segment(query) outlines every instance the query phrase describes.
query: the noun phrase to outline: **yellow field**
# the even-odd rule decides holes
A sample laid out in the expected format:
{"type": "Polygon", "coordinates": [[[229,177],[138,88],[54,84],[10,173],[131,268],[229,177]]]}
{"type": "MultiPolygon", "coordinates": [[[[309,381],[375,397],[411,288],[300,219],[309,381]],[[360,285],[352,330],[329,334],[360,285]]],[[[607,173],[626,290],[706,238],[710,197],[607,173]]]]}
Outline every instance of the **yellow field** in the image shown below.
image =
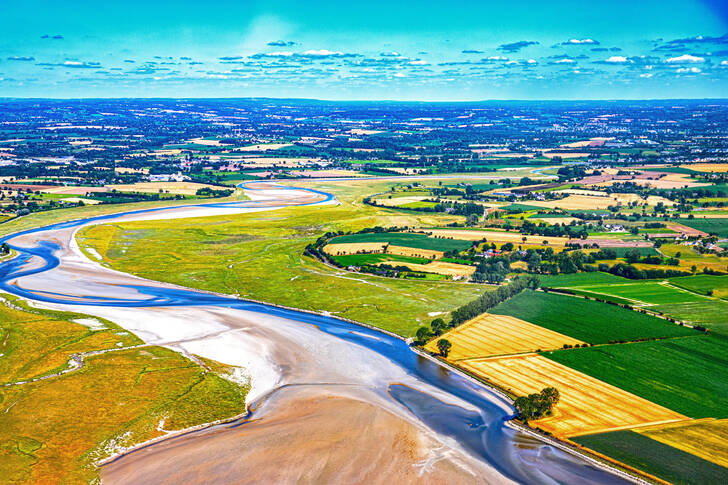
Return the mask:
{"type": "Polygon", "coordinates": [[[589,434],[611,430],[631,428],[647,424],[656,424],[688,419],[687,417],[582,373],[535,354],[531,354],[524,356],[466,360],[457,363],[464,368],[519,396],[537,392],[548,386],[554,387],[561,393],[561,399],[554,409],[553,415],[536,421],[538,426],[561,437],[589,434]]]}
{"type": "Polygon", "coordinates": [[[121,191],[133,191],[140,192],[157,193],[161,190],[174,194],[191,195],[195,195],[196,191],[201,188],[208,187],[216,190],[220,188],[210,185],[191,182],[172,182],[141,182],[133,184],[107,185],[107,187],[121,191]]]}
{"type": "Polygon", "coordinates": [[[603,196],[581,195],[575,195],[573,194],[559,200],[539,201],[528,201],[528,204],[541,207],[550,208],[556,208],[576,210],[605,209],[610,206],[619,205],[626,205],[632,202],[636,202],[638,206],[647,205],[657,205],[658,202],[662,202],[666,206],[671,206],[675,203],[664,198],[655,196],[649,196],[646,201],[642,199],[636,194],[612,194],[603,196]]]}
{"type": "Polygon", "coordinates": [[[549,244],[556,245],[564,245],[570,240],[565,237],[550,237],[534,235],[524,235],[516,232],[496,231],[461,230],[439,229],[428,230],[432,237],[438,237],[474,241],[480,240],[486,238],[488,242],[500,242],[504,243],[508,242],[517,243],[523,243],[523,238],[526,237],[526,243],[536,244],[540,244],[544,241],[548,241],[549,244]]]}
{"type": "Polygon", "coordinates": [[[386,243],[351,243],[331,244],[327,244],[323,249],[325,253],[337,256],[354,254],[375,253],[383,253],[386,243]]]}
{"type": "Polygon", "coordinates": [[[717,464],[724,467],[728,467],[728,419],[716,420],[711,418],[642,428],[635,431],[650,438],[717,464]]]}
{"type": "Polygon", "coordinates": [[[397,206],[409,203],[418,202],[423,200],[429,198],[429,196],[421,195],[423,196],[416,196],[398,197],[390,199],[386,197],[381,199],[376,200],[377,204],[384,206],[390,207],[397,206]]]}
{"type": "Polygon", "coordinates": [[[444,252],[440,251],[423,249],[397,246],[391,245],[387,247],[386,253],[390,254],[406,256],[419,257],[431,259],[438,259],[444,257],[444,252]]]}
{"type": "MultiPolygon", "coordinates": [[[[485,313],[449,331],[441,337],[447,339],[453,344],[447,360],[457,360],[498,355],[533,352],[539,349],[545,350],[561,348],[564,344],[581,345],[581,341],[510,316],[489,314],[485,313]]],[[[437,352],[437,344],[438,338],[429,342],[425,348],[432,352],[437,352]]]]}
{"type": "Polygon", "coordinates": [[[420,271],[440,274],[448,276],[458,277],[467,277],[472,275],[476,269],[474,266],[463,265],[454,263],[436,261],[426,264],[406,263],[396,261],[392,262],[377,263],[379,264],[404,265],[414,271],[420,271]]]}
{"type": "Polygon", "coordinates": [[[247,146],[243,147],[235,148],[234,151],[262,151],[277,150],[286,147],[294,146],[290,143],[265,143],[261,144],[247,146]]]}
{"type": "Polygon", "coordinates": [[[682,168],[703,172],[720,173],[728,172],[728,163],[698,163],[694,164],[689,164],[681,165],[682,168]]]}

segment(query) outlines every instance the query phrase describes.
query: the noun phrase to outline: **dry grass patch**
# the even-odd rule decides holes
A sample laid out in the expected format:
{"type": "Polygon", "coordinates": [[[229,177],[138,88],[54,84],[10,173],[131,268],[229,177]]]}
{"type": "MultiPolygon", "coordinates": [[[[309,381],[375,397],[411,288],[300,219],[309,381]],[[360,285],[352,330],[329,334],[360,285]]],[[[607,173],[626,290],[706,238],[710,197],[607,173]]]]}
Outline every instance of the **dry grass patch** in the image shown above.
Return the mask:
{"type": "Polygon", "coordinates": [[[583,210],[606,209],[610,206],[621,205],[626,205],[630,203],[635,203],[639,206],[647,205],[652,206],[657,205],[660,201],[666,206],[671,206],[675,203],[665,198],[654,196],[650,196],[645,200],[640,197],[636,194],[606,194],[602,196],[574,194],[569,195],[563,199],[543,201],[528,201],[528,204],[541,207],[550,208],[558,208],[572,210],[583,210]]]}
{"type": "Polygon", "coordinates": [[[458,363],[464,368],[519,396],[537,392],[546,387],[555,387],[561,393],[561,399],[554,409],[553,415],[536,421],[539,427],[561,437],[591,434],[611,430],[631,428],[647,424],[656,424],[688,419],[687,417],[582,373],[538,355],[531,354],[524,356],[466,360],[458,363]]]}
{"type": "Polygon", "coordinates": [[[728,467],[728,419],[716,420],[711,418],[640,428],[635,431],[652,439],[694,455],[724,467],[728,467]]]}
{"type": "Polygon", "coordinates": [[[435,250],[424,249],[389,245],[386,250],[386,253],[389,254],[405,256],[418,257],[430,259],[438,259],[444,257],[444,252],[435,250]]]}
{"type": "Polygon", "coordinates": [[[437,343],[442,337],[452,342],[452,347],[448,356],[448,360],[457,360],[498,355],[533,352],[539,349],[545,350],[562,348],[564,344],[580,345],[584,342],[530,323],[511,316],[489,314],[485,313],[451,330],[439,338],[429,342],[425,347],[429,352],[438,352],[437,343]]]}

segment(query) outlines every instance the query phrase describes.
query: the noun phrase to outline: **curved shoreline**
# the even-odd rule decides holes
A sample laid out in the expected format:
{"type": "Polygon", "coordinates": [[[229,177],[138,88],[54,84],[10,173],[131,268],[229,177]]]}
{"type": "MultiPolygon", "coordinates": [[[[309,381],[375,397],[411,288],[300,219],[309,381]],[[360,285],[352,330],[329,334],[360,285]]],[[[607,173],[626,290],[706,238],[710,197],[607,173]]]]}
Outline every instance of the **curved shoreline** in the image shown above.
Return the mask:
{"type": "MultiPolygon", "coordinates": [[[[340,317],[307,310],[293,309],[279,305],[262,302],[257,302],[249,299],[237,298],[224,295],[224,303],[233,307],[232,303],[237,301],[245,306],[246,310],[252,304],[251,310],[256,311],[262,311],[276,317],[281,317],[286,318],[292,315],[308,314],[320,318],[309,319],[305,318],[297,320],[303,323],[312,323],[320,320],[328,322],[335,321],[341,322],[335,325],[327,332],[336,337],[353,342],[359,345],[363,345],[364,348],[371,347],[374,351],[386,356],[388,351],[377,350],[375,344],[366,345],[367,341],[361,338],[357,338],[354,336],[346,336],[338,333],[340,328],[345,328],[343,323],[354,325],[358,328],[365,329],[373,333],[378,333],[386,336],[391,339],[393,337],[404,344],[406,340],[399,336],[383,330],[367,325],[340,317]],[[282,310],[281,312],[273,312],[265,311],[265,308],[278,308],[282,310]],[[260,308],[254,308],[259,306],[260,308]]],[[[95,223],[99,221],[122,217],[127,214],[122,213],[109,216],[105,216],[78,221],[76,224],[69,223],[54,225],[63,228],[78,226],[76,230],[85,223],[95,223]]],[[[489,389],[489,387],[484,386],[482,382],[472,379],[472,377],[464,375],[457,371],[455,371],[460,378],[470,382],[471,387],[474,385],[487,391],[493,397],[498,396],[501,401],[503,397],[489,389]]],[[[46,227],[26,231],[13,235],[7,236],[2,240],[12,239],[21,235],[53,229],[51,227],[46,227]]],[[[61,302],[56,298],[51,300],[55,303],[78,305],[94,305],[93,302],[66,300],[61,302]]],[[[179,290],[183,290],[190,294],[194,293],[205,294],[212,296],[221,297],[221,295],[210,292],[196,290],[192,291],[175,285],[179,290]]],[[[406,357],[404,355],[393,360],[394,356],[387,357],[398,366],[405,362],[399,359],[406,357]]],[[[438,368],[442,368],[444,364],[428,357],[428,360],[438,368]]],[[[48,267],[42,267],[36,271],[28,274],[30,275],[46,271],[48,267]]],[[[155,304],[157,305],[142,305],[145,306],[165,306],[166,302],[162,301],[155,304]]],[[[98,264],[97,262],[91,261],[82,253],[84,259],[91,263],[98,264]]],[[[210,424],[203,425],[199,425],[203,429],[212,427],[210,424]]],[[[215,304],[209,302],[207,303],[203,302],[198,304],[203,307],[207,304],[215,304]]],[[[454,395],[462,397],[464,389],[461,389],[460,394],[457,393],[454,395]]],[[[326,201],[319,201],[317,202],[311,202],[305,205],[321,203],[326,201]]],[[[152,281],[134,277],[138,280],[149,282],[152,281]]],[[[109,269],[99,264],[100,267],[109,272],[109,269]]],[[[163,441],[168,436],[164,436],[158,441],[163,441]]],[[[164,294],[164,291],[158,290],[159,295],[164,294]]],[[[285,205],[273,206],[272,208],[287,206],[285,205]]],[[[37,295],[32,295],[36,297],[31,299],[39,299],[37,295]]],[[[417,351],[410,353],[419,355],[417,351]]],[[[168,207],[160,210],[170,210],[168,207]]],[[[452,388],[445,391],[452,392],[452,388]]],[[[26,298],[28,296],[18,295],[22,297],[26,298]]],[[[407,347],[408,351],[411,351],[408,345],[407,347]]],[[[129,276],[124,273],[119,273],[123,275],[129,276]]],[[[145,210],[142,212],[149,212],[149,210],[145,210]]],[[[607,471],[614,473],[611,469],[607,471]]],[[[166,288],[172,285],[165,285],[166,288]]],[[[491,405],[494,404],[491,398],[491,405]]],[[[538,440],[543,442],[543,438],[538,440]]],[[[599,468],[604,468],[602,464],[599,468]]],[[[307,189],[297,189],[300,190],[309,190],[307,189]]],[[[117,303],[119,306],[122,302],[117,303]]],[[[188,301],[186,304],[191,305],[188,301]]],[[[188,430],[187,433],[193,432],[188,430]]],[[[583,459],[583,456],[578,455],[583,459]]]]}

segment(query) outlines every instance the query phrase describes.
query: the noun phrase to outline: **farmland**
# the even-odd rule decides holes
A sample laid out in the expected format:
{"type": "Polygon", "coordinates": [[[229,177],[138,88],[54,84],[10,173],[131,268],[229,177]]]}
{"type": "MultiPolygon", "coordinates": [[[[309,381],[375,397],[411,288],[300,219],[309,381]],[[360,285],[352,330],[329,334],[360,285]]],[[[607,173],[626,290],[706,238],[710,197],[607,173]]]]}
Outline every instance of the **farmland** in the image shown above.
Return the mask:
{"type": "Polygon", "coordinates": [[[356,254],[336,256],[333,257],[338,263],[345,267],[352,265],[356,266],[364,264],[374,264],[382,262],[400,263],[425,263],[429,261],[429,259],[404,256],[389,254],[375,253],[373,254],[356,254]]]}
{"type": "Polygon", "coordinates": [[[637,339],[671,337],[696,334],[693,330],[673,324],[652,316],[624,309],[610,304],[563,295],[527,290],[491,309],[492,313],[512,316],[589,343],[601,344],[613,341],[628,341],[637,339]]]}
{"type": "Polygon", "coordinates": [[[721,336],[699,335],[691,337],[670,339],[665,341],[643,342],[550,352],[543,355],[550,359],[580,371],[675,411],[693,418],[715,417],[720,418],[728,417],[728,378],[725,369],[728,364],[728,340],[721,336]]]}
{"type": "MultiPolygon", "coordinates": [[[[449,360],[455,361],[480,357],[528,352],[533,352],[540,349],[547,350],[561,348],[564,344],[579,345],[583,342],[513,317],[502,315],[494,315],[485,313],[449,331],[441,337],[450,341],[453,346],[448,356],[449,360]]],[[[436,354],[438,338],[431,341],[426,345],[425,349],[436,354]]]]}
{"type": "Polygon", "coordinates": [[[728,420],[717,420],[709,418],[699,420],[640,428],[634,431],[652,439],[702,458],[724,467],[728,467],[728,420]]]}
{"type": "Polygon", "coordinates": [[[721,218],[696,218],[694,219],[681,219],[680,222],[687,226],[704,232],[710,234],[716,235],[722,238],[728,238],[728,220],[721,218]]]}
{"type": "Polygon", "coordinates": [[[673,483],[683,485],[724,483],[728,482],[728,469],[717,465],[686,452],[651,439],[646,436],[628,430],[626,431],[617,431],[573,438],[574,441],[586,447],[609,456],[626,464],[639,469],[673,483]]]}
{"type": "Polygon", "coordinates": [[[434,261],[426,264],[421,264],[410,262],[402,264],[414,271],[439,274],[452,277],[467,277],[472,275],[475,271],[475,267],[467,265],[438,261],[434,261]]]}
{"type": "Polygon", "coordinates": [[[695,276],[672,278],[669,281],[672,285],[705,295],[712,291],[712,296],[723,298],[728,297],[728,276],[696,275],[695,276]]]}
{"type": "Polygon", "coordinates": [[[427,235],[415,233],[405,233],[367,233],[346,235],[333,238],[330,242],[331,244],[370,243],[376,242],[385,243],[398,246],[438,251],[449,251],[453,250],[460,251],[468,248],[471,244],[466,241],[428,237],[427,235]]]}
{"type": "Polygon", "coordinates": [[[606,383],[541,356],[532,354],[523,356],[477,359],[459,362],[462,367],[490,381],[516,395],[521,396],[540,391],[543,387],[552,386],[559,390],[561,397],[559,403],[554,407],[553,415],[538,420],[535,425],[558,436],[570,436],[592,433],[614,428],[686,419],[682,415],[641,398],[606,383]]]}
{"type": "Polygon", "coordinates": [[[475,241],[485,239],[489,242],[502,242],[504,243],[511,242],[515,244],[540,244],[544,241],[552,245],[559,245],[563,246],[569,239],[564,237],[552,237],[533,235],[524,235],[517,232],[474,230],[430,229],[426,230],[434,237],[445,238],[450,238],[458,240],[475,241]]]}

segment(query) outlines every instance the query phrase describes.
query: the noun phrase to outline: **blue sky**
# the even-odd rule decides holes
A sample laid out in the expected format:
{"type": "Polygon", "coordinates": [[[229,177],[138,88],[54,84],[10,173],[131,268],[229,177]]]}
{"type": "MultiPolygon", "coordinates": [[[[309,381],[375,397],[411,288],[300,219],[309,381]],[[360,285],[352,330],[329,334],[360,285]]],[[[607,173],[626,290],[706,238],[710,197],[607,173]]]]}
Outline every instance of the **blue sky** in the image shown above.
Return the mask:
{"type": "Polygon", "coordinates": [[[5,2],[0,21],[0,97],[297,97],[331,99],[469,100],[504,99],[586,99],[715,98],[728,96],[728,0],[683,1],[671,0],[506,1],[423,0],[416,2],[369,0],[365,2],[325,1],[137,1],[41,1],[5,2]]]}

